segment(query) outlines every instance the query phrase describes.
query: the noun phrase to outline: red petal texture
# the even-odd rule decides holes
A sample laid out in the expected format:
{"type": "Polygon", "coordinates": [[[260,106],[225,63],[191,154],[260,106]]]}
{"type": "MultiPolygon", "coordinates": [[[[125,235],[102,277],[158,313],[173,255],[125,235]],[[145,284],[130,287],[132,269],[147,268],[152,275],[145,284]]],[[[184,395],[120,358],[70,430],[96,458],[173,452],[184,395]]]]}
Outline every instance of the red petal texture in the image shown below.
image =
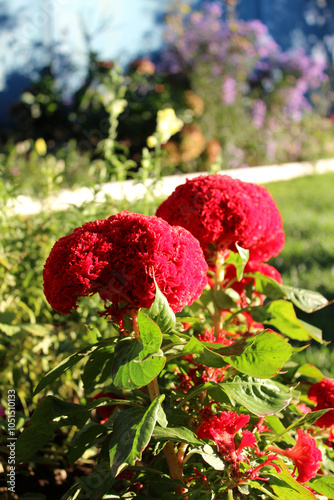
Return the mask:
{"type": "Polygon", "coordinates": [[[297,481],[301,483],[306,482],[315,477],[322,461],[322,455],[320,451],[317,447],[314,438],[308,434],[304,433],[301,429],[296,430],[298,435],[296,446],[284,451],[276,449],[276,451],[282,455],[287,457],[293,460],[298,471],[297,481]]]}
{"type": "MultiPolygon", "coordinates": [[[[329,408],[334,408],[334,379],[324,379],[315,384],[309,389],[308,394],[309,399],[316,402],[316,406],[311,411],[316,411],[329,408]]],[[[318,419],[315,423],[320,427],[331,427],[334,423],[334,409],[326,413],[318,419]]]]}
{"type": "Polygon", "coordinates": [[[133,308],[150,307],[155,297],[155,287],[153,279],[153,272],[158,285],[174,312],[181,311],[185,305],[189,305],[200,296],[207,282],[207,265],[198,241],[184,228],[171,226],[165,221],[154,216],[145,216],[128,212],[122,212],[106,219],[89,222],[78,228],[72,233],[59,239],[53,247],[44,267],[43,275],[44,281],[44,292],[49,303],[57,311],[66,314],[77,308],[78,297],[99,293],[102,299],[115,303],[124,302],[133,308]]]}
{"type": "Polygon", "coordinates": [[[254,446],[257,438],[249,436],[253,434],[248,431],[243,431],[242,436],[242,440],[238,446],[235,442],[235,436],[242,427],[247,426],[249,419],[249,415],[239,414],[235,412],[230,411],[226,412],[222,412],[219,416],[214,416],[210,419],[203,422],[197,431],[197,437],[200,439],[206,438],[211,439],[216,443],[218,449],[222,454],[225,460],[237,463],[241,458],[242,449],[248,446],[254,446]]]}
{"type": "Polygon", "coordinates": [[[280,252],[284,245],[284,235],[281,216],[274,201],[269,193],[264,187],[234,179],[226,175],[213,174],[215,175],[201,176],[197,177],[176,188],[174,192],[158,208],[156,215],[163,218],[171,224],[181,226],[189,230],[199,241],[206,255],[210,254],[209,245],[214,245],[215,250],[234,249],[236,242],[242,247],[250,250],[250,260],[256,262],[266,261],[280,252]]]}

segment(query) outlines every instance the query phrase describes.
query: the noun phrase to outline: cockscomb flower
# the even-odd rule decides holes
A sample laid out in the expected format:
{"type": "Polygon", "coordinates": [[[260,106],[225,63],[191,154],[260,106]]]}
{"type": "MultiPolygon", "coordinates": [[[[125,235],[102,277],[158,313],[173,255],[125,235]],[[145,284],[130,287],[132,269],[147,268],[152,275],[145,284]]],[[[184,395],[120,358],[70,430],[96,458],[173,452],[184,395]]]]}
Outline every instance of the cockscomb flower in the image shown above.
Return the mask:
{"type": "Polygon", "coordinates": [[[242,452],[245,447],[253,447],[256,443],[256,436],[246,429],[242,431],[242,437],[239,443],[236,440],[236,436],[240,429],[248,425],[249,416],[244,414],[237,414],[236,412],[228,411],[227,412],[223,412],[218,416],[214,416],[201,424],[197,431],[197,437],[201,439],[205,438],[214,440],[218,450],[222,455],[225,460],[237,464],[242,458],[242,452]]]}
{"type": "MultiPolygon", "coordinates": [[[[334,379],[323,379],[319,382],[318,382],[311,387],[308,392],[308,398],[312,401],[316,402],[316,406],[311,410],[316,411],[325,409],[334,408],[334,379]]],[[[334,425],[334,410],[330,410],[320,417],[315,423],[320,427],[330,427],[334,425]]]]}
{"type": "MultiPolygon", "coordinates": [[[[114,412],[117,407],[118,406],[123,406],[118,404],[119,405],[114,404],[116,405],[109,405],[98,407],[96,409],[97,413],[102,417],[101,424],[105,423],[114,412]]],[[[93,401],[103,398],[118,399],[116,400],[123,399],[124,399],[124,397],[116,395],[116,394],[109,392],[103,392],[99,393],[90,400],[93,401]]]]}
{"type": "Polygon", "coordinates": [[[242,247],[250,250],[250,260],[256,262],[263,262],[278,254],[284,246],[284,235],[280,213],[274,201],[269,193],[264,187],[234,179],[226,175],[215,174],[206,176],[198,176],[177,187],[173,193],[158,208],[156,215],[166,220],[172,225],[181,226],[189,230],[199,241],[207,257],[211,255],[212,251],[236,250],[235,244],[238,243],[242,247]]]}
{"type": "Polygon", "coordinates": [[[206,329],[203,334],[198,334],[198,339],[202,342],[218,343],[226,346],[230,346],[234,341],[227,337],[233,335],[231,332],[221,330],[216,337],[214,333],[214,329],[210,330],[206,329]]]}
{"type": "Polygon", "coordinates": [[[79,297],[88,296],[98,292],[102,300],[111,302],[115,305],[125,304],[128,309],[150,308],[155,296],[155,287],[153,274],[160,289],[167,299],[174,312],[181,311],[185,305],[189,305],[199,297],[207,282],[207,265],[198,241],[187,231],[180,227],[173,227],[163,220],[153,216],[145,216],[128,212],[122,212],[106,219],[89,222],[78,228],[72,233],[59,239],[53,247],[44,267],[44,292],[48,301],[53,308],[61,313],[68,314],[76,308],[79,297]]]}
{"type": "Polygon", "coordinates": [[[286,450],[282,450],[279,448],[269,445],[268,450],[273,451],[290,459],[293,461],[298,472],[297,481],[301,483],[306,482],[315,477],[319,469],[322,458],[321,452],[317,447],[314,438],[300,429],[297,429],[298,438],[295,446],[286,450]]]}

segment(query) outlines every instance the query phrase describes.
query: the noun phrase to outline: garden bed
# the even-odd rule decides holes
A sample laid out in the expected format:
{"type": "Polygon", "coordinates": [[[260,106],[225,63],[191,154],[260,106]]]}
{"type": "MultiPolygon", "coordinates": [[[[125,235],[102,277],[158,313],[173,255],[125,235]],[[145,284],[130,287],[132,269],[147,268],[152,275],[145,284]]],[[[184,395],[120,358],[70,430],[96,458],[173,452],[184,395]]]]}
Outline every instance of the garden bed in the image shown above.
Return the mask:
{"type": "MultiPolygon", "coordinates": [[[[46,204],[52,210],[65,210],[70,206],[79,206],[93,200],[104,203],[108,197],[114,200],[137,200],[145,197],[147,191],[152,189],[156,198],[168,196],[175,188],[189,179],[202,175],[208,175],[208,172],[196,173],[167,176],[158,181],[148,180],[146,185],[135,180],[105,183],[99,186],[99,190],[95,194],[93,188],[81,188],[74,190],[62,190],[56,195],[46,200],[41,201],[24,195],[18,195],[16,199],[11,200],[9,207],[12,214],[26,215],[39,213],[46,204]]],[[[314,162],[296,162],[279,165],[263,166],[220,171],[219,174],[226,175],[247,182],[262,184],[291,179],[303,176],[334,171],[334,159],[322,159],[314,162]]]]}

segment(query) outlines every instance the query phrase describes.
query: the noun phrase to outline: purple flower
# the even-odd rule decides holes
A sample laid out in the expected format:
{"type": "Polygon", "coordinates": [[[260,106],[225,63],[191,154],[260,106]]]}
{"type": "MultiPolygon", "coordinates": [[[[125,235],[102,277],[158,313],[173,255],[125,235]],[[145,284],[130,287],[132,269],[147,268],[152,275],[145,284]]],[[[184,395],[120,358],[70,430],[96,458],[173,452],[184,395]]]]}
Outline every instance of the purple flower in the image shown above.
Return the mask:
{"type": "Polygon", "coordinates": [[[233,105],[236,99],[237,87],[236,81],[231,77],[229,76],[224,79],[224,81],[222,85],[222,100],[224,104],[229,105],[233,105]]]}
{"type": "Polygon", "coordinates": [[[256,129],[261,129],[263,126],[266,115],[267,108],[266,105],[263,100],[259,99],[256,99],[253,104],[252,117],[253,115],[252,122],[256,129]]]}

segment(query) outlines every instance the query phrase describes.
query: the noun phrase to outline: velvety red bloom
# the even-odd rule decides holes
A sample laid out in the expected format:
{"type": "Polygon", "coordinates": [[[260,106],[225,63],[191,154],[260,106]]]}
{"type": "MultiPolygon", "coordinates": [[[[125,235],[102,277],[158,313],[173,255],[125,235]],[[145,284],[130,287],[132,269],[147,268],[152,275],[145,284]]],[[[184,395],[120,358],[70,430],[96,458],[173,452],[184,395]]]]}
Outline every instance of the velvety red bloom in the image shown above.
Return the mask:
{"type": "Polygon", "coordinates": [[[221,452],[224,460],[236,463],[242,459],[242,452],[245,447],[253,447],[256,442],[256,436],[247,430],[243,430],[241,442],[237,443],[235,439],[239,430],[247,425],[249,420],[249,415],[239,414],[235,412],[229,411],[227,412],[222,412],[219,416],[215,416],[201,424],[197,431],[197,437],[201,439],[205,438],[212,439],[215,443],[219,452],[221,452]]]}
{"type": "Polygon", "coordinates": [[[298,436],[296,445],[286,450],[282,450],[276,447],[270,446],[268,449],[289,458],[295,463],[295,467],[298,471],[297,481],[301,483],[306,482],[315,477],[322,461],[322,455],[320,451],[317,447],[314,438],[300,429],[298,429],[297,432],[298,436]]]}
{"type": "Polygon", "coordinates": [[[150,308],[155,296],[155,287],[153,279],[153,273],[160,289],[175,312],[181,311],[185,305],[189,305],[198,298],[207,282],[207,265],[198,242],[189,232],[180,227],[172,227],[166,222],[154,216],[145,216],[128,212],[122,212],[107,219],[87,223],[70,234],[59,239],[53,247],[44,267],[44,292],[51,306],[57,311],[67,314],[77,307],[78,298],[98,293],[104,301],[108,300],[114,304],[124,303],[130,308],[150,308]]]}
{"type": "Polygon", "coordinates": [[[269,193],[264,187],[234,179],[226,175],[215,175],[201,176],[197,177],[176,188],[169,198],[163,202],[157,210],[156,215],[168,221],[170,224],[185,227],[198,239],[206,255],[210,255],[209,245],[220,251],[227,249],[235,250],[236,241],[242,247],[250,250],[250,260],[258,262],[266,261],[280,252],[284,244],[284,235],[281,216],[274,201],[269,193]]]}
{"type": "MultiPolygon", "coordinates": [[[[324,379],[319,382],[315,384],[309,389],[308,394],[309,399],[316,402],[316,406],[311,411],[316,411],[329,408],[334,408],[334,379],[324,379]]],[[[334,423],[334,409],[326,413],[318,419],[315,423],[320,427],[331,427],[334,423]]]]}
{"type": "MultiPolygon", "coordinates": [[[[103,417],[100,423],[105,423],[115,410],[117,406],[122,406],[120,405],[106,405],[108,406],[104,406],[98,407],[96,408],[97,414],[98,412],[101,417],[103,417]]],[[[92,401],[97,400],[102,398],[119,399],[124,399],[124,398],[113,393],[107,392],[102,392],[100,393],[99,393],[90,400],[92,401]]]]}

